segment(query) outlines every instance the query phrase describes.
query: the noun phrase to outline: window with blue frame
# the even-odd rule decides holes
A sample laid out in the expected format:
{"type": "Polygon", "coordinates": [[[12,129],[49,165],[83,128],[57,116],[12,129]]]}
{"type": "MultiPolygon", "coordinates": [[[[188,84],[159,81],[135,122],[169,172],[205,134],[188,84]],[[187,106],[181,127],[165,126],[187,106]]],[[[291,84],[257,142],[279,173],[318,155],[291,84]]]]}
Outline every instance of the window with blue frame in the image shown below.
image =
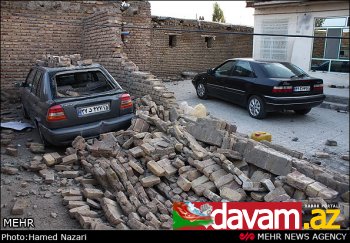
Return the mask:
{"type": "Polygon", "coordinates": [[[315,71],[336,72],[349,73],[349,16],[345,17],[339,17],[319,18],[315,18],[314,31],[314,36],[318,37],[320,38],[314,38],[313,44],[313,48],[311,66],[311,70],[315,71]],[[325,38],[330,36],[343,37],[342,39],[332,38],[325,38]]]}

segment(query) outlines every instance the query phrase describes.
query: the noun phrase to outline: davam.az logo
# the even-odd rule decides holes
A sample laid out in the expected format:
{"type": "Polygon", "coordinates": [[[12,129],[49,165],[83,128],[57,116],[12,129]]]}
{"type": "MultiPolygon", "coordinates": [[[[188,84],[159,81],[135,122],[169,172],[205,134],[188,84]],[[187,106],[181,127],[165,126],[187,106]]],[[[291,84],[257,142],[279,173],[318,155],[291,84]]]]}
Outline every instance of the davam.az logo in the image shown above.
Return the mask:
{"type": "Polygon", "coordinates": [[[225,230],[229,229],[246,230],[301,230],[303,225],[305,229],[339,229],[340,225],[334,225],[335,220],[340,213],[339,209],[314,209],[311,211],[313,216],[309,222],[302,224],[302,202],[296,202],[232,202],[223,203],[219,202],[175,202],[173,205],[173,228],[179,230],[225,230]]]}

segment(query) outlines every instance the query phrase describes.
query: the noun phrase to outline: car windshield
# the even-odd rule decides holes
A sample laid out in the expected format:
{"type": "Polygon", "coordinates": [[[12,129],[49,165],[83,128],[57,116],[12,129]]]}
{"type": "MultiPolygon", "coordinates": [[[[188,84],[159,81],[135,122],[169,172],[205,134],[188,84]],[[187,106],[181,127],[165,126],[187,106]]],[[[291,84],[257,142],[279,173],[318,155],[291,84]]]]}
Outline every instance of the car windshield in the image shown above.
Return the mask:
{"type": "Polygon", "coordinates": [[[262,66],[268,78],[286,78],[303,77],[308,76],[305,72],[298,67],[292,64],[288,63],[263,63],[262,66]]]}

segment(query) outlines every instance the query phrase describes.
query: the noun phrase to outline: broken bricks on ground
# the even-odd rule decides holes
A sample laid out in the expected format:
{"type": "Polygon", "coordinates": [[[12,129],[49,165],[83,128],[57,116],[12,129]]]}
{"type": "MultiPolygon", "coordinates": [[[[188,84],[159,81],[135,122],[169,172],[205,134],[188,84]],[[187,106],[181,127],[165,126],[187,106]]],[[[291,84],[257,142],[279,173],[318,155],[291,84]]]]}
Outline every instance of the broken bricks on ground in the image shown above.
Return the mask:
{"type": "MultiPolygon", "coordinates": [[[[169,109],[156,105],[149,95],[136,100],[136,115],[130,127],[126,130],[101,134],[99,138],[86,140],[80,136],[76,138],[63,156],[57,153],[50,153],[34,156],[33,160],[24,167],[28,170],[38,172],[48,184],[60,179],[61,187],[62,201],[69,211],[69,215],[79,221],[82,227],[88,229],[172,229],[172,203],[176,201],[207,201],[224,202],[233,201],[286,202],[301,201],[305,204],[315,204],[338,203],[341,213],[335,222],[345,228],[349,227],[349,176],[330,171],[302,159],[302,154],[268,142],[257,142],[236,131],[236,126],[221,120],[209,117],[199,118],[185,114],[181,109],[174,107],[169,109]],[[75,182],[68,185],[67,180],[75,182]]],[[[29,143],[29,149],[34,153],[44,153],[45,149],[41,144],[29,143]]],[[[19,200],[13,207],[13,214],[22,214],[25,207],[19,200]]],[[[2,173],[16,174],[18,169],[2,166],[2,173]]],[[[9,154],[16,153],[10,149],[9,154]]]]}

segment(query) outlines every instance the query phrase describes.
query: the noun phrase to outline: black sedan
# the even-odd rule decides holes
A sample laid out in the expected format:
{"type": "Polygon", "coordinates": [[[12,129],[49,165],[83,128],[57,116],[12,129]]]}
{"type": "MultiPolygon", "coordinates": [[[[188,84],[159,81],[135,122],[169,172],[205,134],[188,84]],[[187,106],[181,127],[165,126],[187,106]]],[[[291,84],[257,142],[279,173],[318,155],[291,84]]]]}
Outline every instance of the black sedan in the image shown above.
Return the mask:
{"type": "Polygon", "coordinates": [[[204,99],[208,97],[214,97],[232,102],[247,107],[250,116],[257,119],[262,119],[266,116],[267,112],[289,110],[293,110],[298,114],[307,114],[313,107],[317,106],[323,102],[325,98],[323,91],[323,80],[311,77],[297,66],[287,62],[279,62],[261,61],[245,58],[238,58],[236,59],[229,59],[214,69],[210,69],[205,73],[200,73],[193,78],[192,82],[199,98],[204,99]]]}

